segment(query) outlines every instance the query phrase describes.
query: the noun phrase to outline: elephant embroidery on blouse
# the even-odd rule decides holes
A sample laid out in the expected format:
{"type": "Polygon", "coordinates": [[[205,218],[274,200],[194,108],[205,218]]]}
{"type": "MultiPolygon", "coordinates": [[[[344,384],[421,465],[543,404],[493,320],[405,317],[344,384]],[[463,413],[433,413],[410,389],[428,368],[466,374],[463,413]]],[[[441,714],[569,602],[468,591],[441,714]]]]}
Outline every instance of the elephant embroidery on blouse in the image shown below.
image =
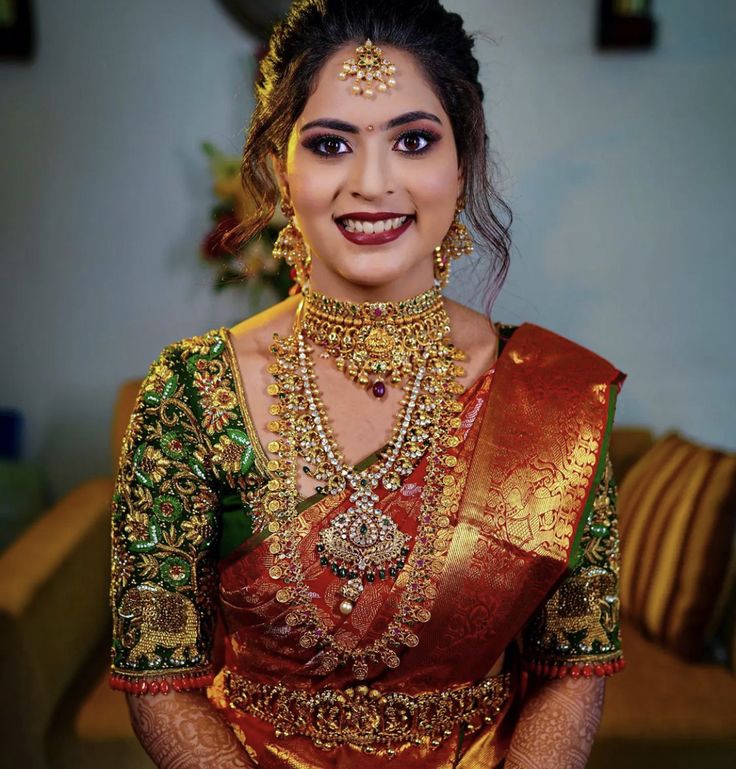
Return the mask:
{"type": "Polygon", "coordinates": [[[149,666],[159,664],[162,660],[157,651],[160,647],[171,651],[170,661],[176,664],[185,664],[199,661],[200,656],[196,646],[199,628],[198,614],[193,603],[184,596],[179,593],[169,591],[154,583],[146,582],[128,589],[122,599],[118,612],[121,617],[128,620],[132,648],[129,655],[129,661],[135,665],[144,657],[149,666]]]}
{"type": "Polygon", "coordinates": [[[573,576],[561,584],[546,606],[545,632],[541,642],[543,647],[560,649],[567,647],[572,637],[578,636],[578,643],[590,648],[596,640],[604,649],[608,647],[610,640],[608,633],[612,631],[613,607],[616,601],[616,579],[607,569],[592,566],[573,576]]]}

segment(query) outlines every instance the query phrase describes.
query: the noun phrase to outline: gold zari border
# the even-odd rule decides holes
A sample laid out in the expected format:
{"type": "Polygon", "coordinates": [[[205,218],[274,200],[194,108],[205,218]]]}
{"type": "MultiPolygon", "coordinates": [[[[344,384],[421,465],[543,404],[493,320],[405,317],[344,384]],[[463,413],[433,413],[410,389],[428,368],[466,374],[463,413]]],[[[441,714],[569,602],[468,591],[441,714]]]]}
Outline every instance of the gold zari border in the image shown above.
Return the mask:
{"type": "Polygon", "coordinates": [[[391,754],[403,747],[421,744],[435,749],[461,725],[470,733],[495,720],[503,708],[510,694],[510,672],[485,679],[480,683],[449,690],[410,695],[399,692],[383,692],[361,685],[342,690],[326,688],[314,692],[288,688],[282,685],[260,684],[225,668],[224,675],[224,693],[230,708],[237,709],[266,721],[275,727],[275,737],[280,738],[298,735],[309,738],[319,748],[329,750],[340,745],[348,745],[367,754],[381,747],[391,754]]]}

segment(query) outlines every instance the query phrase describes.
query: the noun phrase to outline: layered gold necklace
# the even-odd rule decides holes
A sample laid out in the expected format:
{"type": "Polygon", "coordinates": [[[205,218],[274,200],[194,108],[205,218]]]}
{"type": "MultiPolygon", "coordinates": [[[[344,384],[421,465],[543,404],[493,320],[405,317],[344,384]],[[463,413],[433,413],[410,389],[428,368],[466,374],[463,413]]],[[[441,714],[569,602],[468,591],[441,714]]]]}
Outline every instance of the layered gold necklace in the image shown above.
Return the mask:
{"type": "Polygon", "coordinates": [[[271,348],[276,361],[268,367],[274,381],[267,390],[275,397],[269,429],[277,435],[268,447],[278,458],[268,464],[273,473],[264,501],[273,537],[270,549],[277,562],[270,575],[286,585],[277,592],[277,600],[292,606],[285,619],[290,626],[302,626],[301,645],[324,647],[321,664],[325,672],[351,659],[355,678],[365,678],[369,662],[379,660],[392,667],[398,665],[397,647],[418,642],[411,625],[429,619],[423,591],[429,584],[437,530],[450,523],[441,505],[436,503],[442,487],[442,471],[455,460],[445,452],[459,441],[450,431],[458,427],[461,405],[455,398],[463,389],[457,380],[464,370],[455,362],[465,357],[450,341],[450,325],[438,289],[433,289],[406,302],[354,304],[311,294],[304,298],[291,336],[275,338],[271,348]],[[336,496],[350,490],[349,508],[333,517],[318,534],[317,553],[321,564],[343,581],[339,611],[348,616],[368,583],[397,576],[404,567],[412,572],[394,620],[380,637],[367,647],[349,648],[334,635],[333,624],[313,602],[305,579],[299,547],[303,535],[297,520],[297,470],[299,457],[314,467],[308,473],[321,482],[323,492],[336,496]],[[335,440],[315,377],[312,342],[324,339],[326,351],[346,374],[360,383],[363,376],[377,376],[376,382],[403,383],[404,394],[391,439],[374,464],[360,471],[349,465],[335,440]],[[399,488],[403,479],[426,454],[429,459],[415,544],[380,506],[379,485],[389,492],[399,488]]]}

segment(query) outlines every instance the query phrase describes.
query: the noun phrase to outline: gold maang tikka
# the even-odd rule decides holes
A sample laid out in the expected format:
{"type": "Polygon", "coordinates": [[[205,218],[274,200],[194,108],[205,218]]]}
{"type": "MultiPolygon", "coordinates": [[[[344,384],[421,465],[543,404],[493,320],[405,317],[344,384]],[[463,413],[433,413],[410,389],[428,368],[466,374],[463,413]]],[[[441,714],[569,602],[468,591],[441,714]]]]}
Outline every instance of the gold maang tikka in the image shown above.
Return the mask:
{"type": "Polygon", "coordinates": [[[397,68],[383,56],[381,48],[373,44],[369,38],[364,43],[356,48],[355,57],[350,57],[343,62],[342,69],[338,75],[339,79],[346,80],[350,77],[354,78],[352,92],[356,95],[361,95],[367,98],[373,98],[377,92],[385,92],[396,85],[396,81],[393,76],[397,68]]]}
{"type": "Polygon", "coordinates": [[[281,229],[274,243],[272,253],[274,258],[279,259],[283,258],[288,265],[294,269],[294,276],[296,281],[303,290],[308,285],[311,260],[311,254],[305,243],[302,235],[295,222],[293,207],[286,201],[282,201],[281,208],[288,220],[287,224],[281,229]]]}
{"type": "Polygon", "coordinates": [[[460,215],[464,208],[464,202],[461,198],[457,204],[453,220],[441,244],[434,249],[434,271],[435,277],[441,287],[445,288],[449,280],[451,264],[452,260],[472,254],[473,248],[473,241],[467,228],[460,219],[460,215]]]}

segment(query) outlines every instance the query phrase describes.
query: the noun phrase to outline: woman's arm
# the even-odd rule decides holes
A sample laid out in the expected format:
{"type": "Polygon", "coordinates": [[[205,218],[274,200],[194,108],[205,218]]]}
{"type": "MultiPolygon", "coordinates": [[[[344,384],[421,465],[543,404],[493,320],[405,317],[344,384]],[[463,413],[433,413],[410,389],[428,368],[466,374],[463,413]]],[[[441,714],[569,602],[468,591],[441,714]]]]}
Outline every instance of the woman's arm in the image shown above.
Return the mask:
{"type": "Polygon", "coordinates": [[[504,765],[505,769],[584,769],[601,719],[606,679],[597,677],[590,678],[566,678],[540,682],[538,686],[529,692],[514,732],[508,756],[504,765]]]}
{"type": "Polygon", "coordinates": [[[230,728],[222,720],[203,694],[198,692],[172,692],[164,695],[127,696],[133,729],[141,744],[159,769],[251,769],[256,766],[250,759],[230,728]]]}

